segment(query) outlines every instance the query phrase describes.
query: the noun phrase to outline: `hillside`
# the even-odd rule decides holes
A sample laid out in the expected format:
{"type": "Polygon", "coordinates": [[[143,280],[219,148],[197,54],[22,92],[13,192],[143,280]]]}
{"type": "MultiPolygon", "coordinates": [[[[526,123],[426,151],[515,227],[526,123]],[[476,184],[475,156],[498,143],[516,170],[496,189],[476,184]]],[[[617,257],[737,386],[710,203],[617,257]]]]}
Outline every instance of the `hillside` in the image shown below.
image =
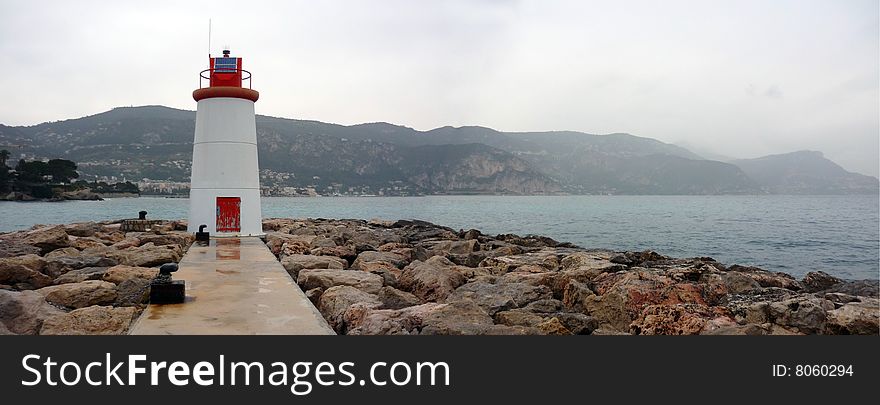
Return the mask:
{"type": "MultiPolygon", "coordinates": [[[[551,194],[556,193],[620,194],[743,194],[773,192],[849,193],[871,191],[870,177],[861,180],[839,173],[842,169],[829,161],[823,166],[790,166],[785,175],[773,175],[776,166],[752,161],[737,161],[732,164],[706,160],[684,148],[652,139],[626,134],[598,135],[567,131],[507,133],[483,127],[441,127],[426,132],[386,123],[371,123],[348,126],[313,121],[257,116],[257,125],[262,185],[278,190],[311,187],[324,194],[382,194],[403,195],[445,193],[551,194]]],[[[0,148],[10,149],[15,159],[21,154],[43,158],[58,157],[77,161],[83,178],[149,179],[188,182],[194,125],[194,112],[158,106],[123,107],[87,117],[20,127],[0,126],[0,148]]]]}
{"type": "Polygon", "coordinates": [[[746,159],[736,160],[731,162],[739,167],[749,176],[769,192],[781,194],[840,194],[855,193],[876,194],[880,188],[877,178],[850,172],[823,156],[822,152],[812,151],[799,151],[785,154],[771,155],[753,159],[746,159]]]}

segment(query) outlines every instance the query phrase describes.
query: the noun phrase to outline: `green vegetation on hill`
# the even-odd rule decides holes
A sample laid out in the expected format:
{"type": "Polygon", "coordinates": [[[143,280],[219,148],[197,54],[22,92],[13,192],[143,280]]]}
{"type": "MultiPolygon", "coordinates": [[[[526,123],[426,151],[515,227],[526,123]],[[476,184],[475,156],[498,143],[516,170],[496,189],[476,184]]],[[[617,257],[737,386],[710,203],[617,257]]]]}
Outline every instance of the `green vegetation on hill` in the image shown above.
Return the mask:
{"type": "Polygon", "coordinates": [[[47,161],[34,160],[30,162],[20,158],[13,171],[6,165],[9,155],[8,150],[0,150],[0,181],[0,198],[12,200],[49,199],[98,199],[97,193],[139,193],[138,186],[129,182],[112,184],[101,182],[90,183],[86,181],[71,181],[79,177],[76,162],[64,159],[51,159],[47,161]]]}

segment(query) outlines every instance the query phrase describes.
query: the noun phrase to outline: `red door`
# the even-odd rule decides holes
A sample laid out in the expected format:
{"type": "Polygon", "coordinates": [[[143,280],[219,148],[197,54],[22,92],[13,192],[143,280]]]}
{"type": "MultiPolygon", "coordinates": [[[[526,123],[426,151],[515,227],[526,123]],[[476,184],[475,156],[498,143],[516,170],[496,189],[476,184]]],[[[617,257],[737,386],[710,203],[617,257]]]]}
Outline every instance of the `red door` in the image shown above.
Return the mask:
{"type": "Polygon", "coordinates": [[[217,197],[216,232],[240,232],[240,197],[217,197]]]}

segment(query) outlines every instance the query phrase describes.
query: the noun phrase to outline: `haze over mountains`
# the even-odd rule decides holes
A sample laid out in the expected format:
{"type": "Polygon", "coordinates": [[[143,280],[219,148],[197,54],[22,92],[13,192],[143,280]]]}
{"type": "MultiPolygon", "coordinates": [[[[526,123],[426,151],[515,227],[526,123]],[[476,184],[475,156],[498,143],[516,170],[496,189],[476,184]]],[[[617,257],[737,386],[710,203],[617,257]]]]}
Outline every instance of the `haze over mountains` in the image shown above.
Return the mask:
{"type": "MultiPolygon", "coordinates": [[[[652,139],[626,134],[595,135],[576,132],[501,132],[482,127],[443,127],[425,132],[382,122],[347,126],[312,121],[256,116],[262,184],[269,187],[313,187],[323,193],[411,194],[452,193],[552,194],[559,193],[598,194],[839,194],[880,192],[877,178],[849,172],[817,152],[804,151],[729,162],[708,160],[684,148],[652,139]]],[[[188,181],[195,113],[160,106],[124,107],[82,118],[18,127],[0,125],[0,148],[10,149],[13,160],[23,153],[45,158],[61,157],[79,162],[82,176],[115,176],[135,180],[142,179],[188,181]]]]}

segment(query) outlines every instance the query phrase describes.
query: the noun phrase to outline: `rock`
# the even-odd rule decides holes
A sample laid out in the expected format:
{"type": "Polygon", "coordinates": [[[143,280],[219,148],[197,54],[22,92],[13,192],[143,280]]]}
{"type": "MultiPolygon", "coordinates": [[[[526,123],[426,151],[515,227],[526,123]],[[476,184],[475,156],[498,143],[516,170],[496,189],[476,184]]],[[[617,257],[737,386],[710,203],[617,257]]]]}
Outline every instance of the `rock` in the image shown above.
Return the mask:
{"type": "Polygon", "coordinates": [[[393,252],[368,251],[364,251],[357,256],[351,267],[354,269],[361,269],[365,263],[376,262],[382,262],[389,263],[398,268],[402,268],[407,265],[408,262],[404,256],[393,252]]]}
{"type": "Polygon", "coordinates": [[[460,237],[463,239],[468,240],[475,239],[473,240],[477,240],[483,235],[479,230],[473,229],[468,229],[470,230],[460,233],[460,237]]]}
{"type": "Polygon", "coordinates": [[[880,280],[858,280],[856,281],[845,281],[834,285],[823,292],[828,293],[841,293],[855,296],[874,297],[876,298],[880,292],[880,280]]]}
{"type": "Polygon", "coordinates": [[[153,280],[157,276],[159,272],[157,268],[118,265],[108,268],[102,278],[103,280],[111,283],[118,284],[130,279],[135,278],[143,279],[149,281],[153,280]]]}
{"type": "Polygon", "coordinates": [[[552,317],[545,320],[538,324],[537,328],[547,335],[570,335],[573,333],[565,327],[556,317],[552,317]]]}
{"type": "Polygon", "coordinates": [[[44,287],[52,284],[52,279],[44,274],[30,269],[21,264],[14,263],[8,259],[0,259],[0,284],[7,284],[14,285],[20,289],[35,289],[44,287]]]}
{"type": "Polygon", "coordinates": [[[512,310],[508,310],[498,312],[493,316],[496,323],[509,326],[518,326],[535,327],[539,324],[544,321],[545,318],[539,315],[524,309],[516,309],[512,310]]]}
{"type": "Polygon", "coordinates": [[[321,236],[315,238],[310,242],[309,247],[312,248],[330,248],[338,246],[338,245],[333,239],[321,236]]]}
{"type": "Polygon", "coordinates": [[[90,237],[95,236],[95,234],[104,230],[103,226],[94,222],[86,222],[84,223],[75,223],[71,224],[63,225],[64,230],[68,235],[78,237],[90,237]]]}
{"type": "Polygon", "coordinates": [[[529,265],[542,267],[549,271],[555,271],[559,269],[559,259],[554,250],[545,250],[543,251],[507,256],[501,256],[489,257],[479,264],[480,267],[492,267],[495,274],[501,274],[513,271],[520,267],[529,265]]]}
{"type": "Polygon", "coordinates": [[[585,297],[580,303],[584,313],[594,317],[606,328],[612,328],[621,331],[629,331],[629,326],[643,310],[646,306],[661,304],[691,304],[708,305],[703,298],[703,290],[700,285],[690,282],[676,282],[660,272],[639,268],[633,268],[627,271],[603,274],[594,280],[592,290],[598,295],[585,297]]]}
{"type": "Polygon", "coordinates": [[[700,334],[707,335],[739,335],[758,336],[771,334],[769,330],[757,324],[753,324],[737,325],[736,324],[712,329],[704,329],[700,334]]]}
{"type": "Polygon", "coordinates": [[[297,235],[293,235],[277,232],[269,232],[266,236],[266,246],[277,256],[282,253],[283,247],[286,243],[291,243],[289,250],[303,250],[297,253],[292,252],[288,254],[301,254],[309,250],[311,241],[315,239],[315,236],[297,235]]]}
{"type": "Polygon", "coordinates": [[[114,257],[106,257],[100,254],[87,254],[80,252],[70,255],[61,255],[52,257],[47,260],[45,272],[51,277],[57,278],[70,271],[90,267],[110,267],[119,264],[118,259],[114,257]]]}
{"type": "Polygon", "coordinates": [[[101,280],[103,276],[107,271],[108,267],[87,267],[80,269],[72,270],[56,278],[53,283],[57,285],[59,284],[76,283],[89,280],[101,280]]]}
{"type": "MultiPolygon", "coordinates": [[[[78,250],[82,250],[90,248],[101,248],[106,246],[103,242],[95,238],[87,237],[75,237],[71,236],[69,241],[70,247],[78,250]]],[[[56,250],[51,253],[57,252],[59,250],[56,250]]]]}
{"type": "Polygon", "coordinates": [[[63,226],[50,226],[27,231],[20,235],[18,239],[23,243],[40,248],[43,254],[49,253],[53,250],[69,246],[68,236],[63,226]]]}
{"type": "Polygon", "coordinates": [[[38,254],[42,251],[40,248],[23,243],[22,242],[10,239],[0,239],[0,258],[14,257],[32,254],[38,254]]]}
{"type": "Polygon", "coordinates": [[[427,313],[422,320],[422,326],[420,334],[427,335],[476,335],[491,334],[493,325],[493,320],[483,309],[474,302],[466,301],[451,302],[441,307],[434,308],[434,310],[427,313]]]}
{"type": "Polygon", "coordinates": [[[427,303],[398,310],[384,309],[375,309],[357,304],[352,305],[345,314],[345,321],[349,327],[348,334],[353,335],[409,335],[418,334],[423,325],[423,320],[431,313],[447,306],[447,304],[427,303]]]}
{"type": "MultiPolygon", "coordinates": [[[[663,304],[659,305],[650,305],[644,308],[639,317],[632,322],[630,333],[637,335],[695,335],[700,333],[704,328],[707,322],[713,315],[708,307],[694,304],[680,304],[668,305],[663,304]]],[[[735,324],[731,319],[730,325],[735,324]]]]}
{"type": "Polygon", "coordinates": [[[587,284],[571,280],[566,287],[564,293],[562,302],[565,307],[572,311],[583,312],[587,306],[586,303],[588,299],[597,295],[589,287],[587,284]]]}
{"type": "Polygon", "coordinates": [[[14,291],[0,290],[0,323],[9,331],[14,334],[33,335],[38,333],[45,319],[64,313],[63,311],[47,303],[43,295],[33,291],[14,291]]]}
{"type": "Polygon", "coordinates": [[[131,307],[116,308],[96,305],[74,310],[46,319],[40,331],[40,335],[121,335],[126,333],[136,313],[136,309],[131,307]]]}
{"type": "Polygon", "coordinates": [[[411,306],[419,305],[423,302],[413,294],[403,291],[397,289],[389,286],[385,286],[380,289],[378,296],[382,303],[381,309],[400,309],[411,306]]]}
{"type": "Polygon", "coordinates": [[[567,270],[581,268],[609,269],[608,271],[622,270],[623,266],[613,263],[609,260],[607,252],[576,252],[565,257],[560,261],[560,265],[563,270],[567,270]]]}
{"type": "Polygon", "coordinates": [[[762,287],[772,287],[783,288],[795,291],[799,291],[804,288],[795,278],[787,274],[779,272],[770,272],[759,268],[746,266],[732,265],[727,270],[733,272],[738,272],[752,278],[762,287]]]}
{"type": "Polygon", "coordinates": [[[670,259],[669,257],[661,255],[653,251],[647,250],[648,251],[636,252],[625,252],[613,255],[609,260],[613,263],[620,264],[630,267],[638,267],[636,266],[649,267],[655,263],[663,262],[670,259]]]}
{"type": "Polygon", "coordinates": [[[146,267],[157,266],[168,263],[176,263],[180,261],[181,253],[181,248],[176,245],[172,245],[154,246],[148,243],[136,249],[130,250],[125,250],[126,254],[119,263],[131,266],[146,267]]]}
{"type": "Polygon", "coordinates": [[[799,296],[777,302],[758,302],[748,308],[745,319],[750,323],[773,323],[793,331],[810,334],[819,333],[825,329],[827,311],[834,309],[834,304],[830,301],[820,298],[808,296],[799,296]]]}
{"type": "Polygon", "coordinates": [[[370,294],[350,286],[343,285],[328,288],[322,294],[317,307],[333,329],[340,334],[344,334],[347,329],[344,320],[344,315],[350,306],[357,303],[363,304],[372,308],[376,308],[382,305],[382,301],[374,294],[370,294]]]}
{"type": "Polygon", "coordinates": [[[134,277],[123,280],[116,285],[116,298],[114,305],[118,307],[135,306],[145,304],[149,301],[151,284],[152,280],[142,278],[134,277]]]}
{"type": "Polygon", "coordinates": [[[738,272],[727,272],[721,276],[722,281],[728,293],[737,294],[741,294],[750,292],[761,287],[759,283],[754,279],[738,272]]]}
{"type": "Polygon", "coordinates": [[[81,254],[80,252],[81,250],[74,247],[66,247],[54,250],[43,256],[45,260],[51,260],[59,257],[70,256],[76,256],[81,254]]]}
{"type": "Polygon", "coordinates": [[[156,246],[174,245],[184,247],[189,246],[194,240],[194,235],[186,232],[168,232],[170,233],[154,234],[142,234],[137,237],[140,246],[150,243],[156,246]]]}
{"type": "Polygon", "coordinates": [[[334,286],[345,285],[350,286],[371,294],[377,294],[383,285],[381,277],[377,275],[360,271],[333,269],[304,269],[299,272],[297,279],[297,283],[305,290],[320,287],[326,290],[334,286]]]}
{"type": "Polygon", "coordinates": [[[116,287],[114,284],[104,281],[90,280],[77,283],[71,283],[45,287],[35,291],[44,296],[47,302],[63,307],[76,308],[81,308],[93,305],[108,305],[113,303],[117,299],[116,287]]]}
{"type": "Polygon", "coordinates": [[[331,256],[297,255],[291,255],[284,258],[281,262],[283,266],[292,277],[296,279],[302,269],[337,269],[341,270],[346,268],[348,263],[344,260],[331,256]]]}
{"type": "Polygon", "coordinates": [[[555,316],[573,335],[588,335],[598,328],[599,322],[592,317],[579,313],[560,312],[555,314],[555,316]]]}
{"type": "Polygon", "coordinates": [[[313,288],[306,291],[305,292],[306,297],[311,301],[313,305],[317,306],[319,302],[320,298],[323,293],[323,289],[321,288],[313,288]]]}
{"type": "Polygon", "coordinates": [[[398,279],[398,285],[403,289],[411,292],[424,301],[442,302],[457,288],[468,281],[463,275],[454,269],[455,265],[444,257],[435,255],[424,262],[416,261],[405,268],[398,279]]]}
{"type": "Polygon", "coordinates": [[[535,286],[517,283],[501,283],[493,284],[481,281],[468,283],[458,288],[447,298],[447,302],[452,302],[468,300],[477,304],[490,315],[503,311],[523,307],[534,301],[552,298],[552,292],[545,286],[535,286]]]}
{"type": "Polygon", "coordinates": [[[850,302],[839,308],[831,310],[826,313],[825,333],[831,334],[874,335],[880,334],[880,303],[876,298],[861,297],[858,301],[850,302]]]}
{"type": "Polygon", "coordinates": [[[448,254],[462,255],[466,255],[479,250],[480,246],[477,239],[472,239],[468,240],[446,240],[435,243],[431,248],[431,254],[444,256],[448,254]]]}
{"type": "Polygon", "coordinates": [[[557,313],[562,311],[565,309],[563,303],[556,299],[541,299],[529,303],[523,308],[526,310],[534,313],[547,314],[557,313]]]}
{"type": "Polygon", "coordinates": [[[814,293],[817,292],[827,290],[843,281],[843,280],[832,276],[822,271],[817,271],[815,272],[808,272],[801,282],[806,292],[814,293]]]}

